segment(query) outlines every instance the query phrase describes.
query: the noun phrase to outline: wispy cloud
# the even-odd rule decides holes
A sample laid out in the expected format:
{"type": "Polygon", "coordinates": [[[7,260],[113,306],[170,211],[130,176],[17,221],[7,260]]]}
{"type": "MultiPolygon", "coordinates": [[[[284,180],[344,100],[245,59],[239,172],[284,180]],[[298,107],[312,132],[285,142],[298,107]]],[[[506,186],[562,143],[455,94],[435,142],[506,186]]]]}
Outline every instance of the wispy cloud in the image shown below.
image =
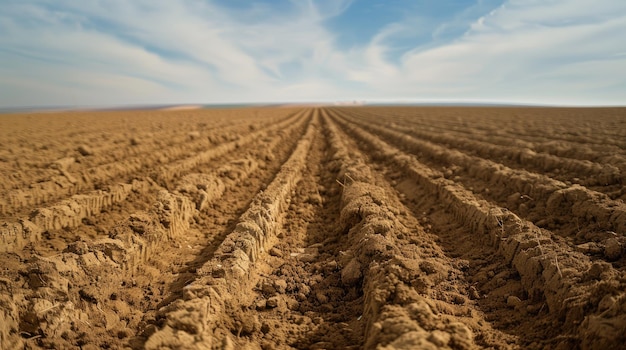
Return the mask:
{"type": "Polygon", "coordinates": [[[363,19],[351,17],[358,6],[370,6],[373,11],[385,11],[374,1],[295,0],[248,2],[235,1],[99,0],[35,0],[27,1],[7,0],[0,15],[0,105],[96,105],[142,103],[199,103],[281,101],[327,101],[347,99],[396,100],[481,100],[550,103],[625,104],[626,91],[626,42],[621,37],[626,30],[626,3],[620,0],[600,0],[590,6],[587,0],[481,0],[463,5],[453,1],[438,1],[440,8],[419,1],[401,11],[400,3],[391,1],[385,18],[370,35],[350,45],[341,40],[341,29],[331,24],[342,21],[366,24],[363,19]]]}
{"type": "Polygon", "coordinates": [[[626,80],[626,60],[615,55],[626,50],[626,41],[620,39],[626,28],[626,10],[620,1],[602,1],[597,3],[598,9],[590,8],[585,1],[510,1],[475,20],[466,32],[451,42],[428,49],[417,48],[404,54],[397,74],[370,75],[370,84],[377,83],[394,97],[427,99],[431,98],[455,100],[470,99],[548,103],[625,104],[623,85],[626,80]]]}

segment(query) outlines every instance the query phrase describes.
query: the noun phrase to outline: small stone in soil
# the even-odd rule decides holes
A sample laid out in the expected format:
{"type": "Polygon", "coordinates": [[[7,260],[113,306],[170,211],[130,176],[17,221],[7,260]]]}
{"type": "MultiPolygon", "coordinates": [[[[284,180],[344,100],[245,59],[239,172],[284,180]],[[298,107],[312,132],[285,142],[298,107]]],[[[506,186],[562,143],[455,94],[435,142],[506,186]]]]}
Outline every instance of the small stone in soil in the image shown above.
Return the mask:
{"type": "Polygon", "coordinates": [[[283,255],[281,251],[277,248],[274,247],[270,249],[269,252],[270,255],[276,257],[282,257],[283,255]]]}
{"type": "Polygon", "coordinates": [[[285,280],[279,279],[274,281],[274,287],[278,293],[285,293],[287,287],[287,283],[285,280]]]}
{"type": "Polygon", "coordinates": [[[520,298],[512,295],[507,298],[507,304],[509,307],[516,308],[522,304],[522,302],[520,298]]]}
{"type": "Polygon", "coordinates": [[[621,257],[622,253],[622,247],[618,239],[616,238],[610,238],[606,240],[605,245],[604,253],[606,258],[612,261],[617,260],[621,257]]]}
{"type": "Polygon", "coordinates": [[[276,308],[278,305],[279,301],[278,297],[274,296],[275,297],[271,297],[268,299],[267,300],[266,304],[268,308],[276,308]]]}

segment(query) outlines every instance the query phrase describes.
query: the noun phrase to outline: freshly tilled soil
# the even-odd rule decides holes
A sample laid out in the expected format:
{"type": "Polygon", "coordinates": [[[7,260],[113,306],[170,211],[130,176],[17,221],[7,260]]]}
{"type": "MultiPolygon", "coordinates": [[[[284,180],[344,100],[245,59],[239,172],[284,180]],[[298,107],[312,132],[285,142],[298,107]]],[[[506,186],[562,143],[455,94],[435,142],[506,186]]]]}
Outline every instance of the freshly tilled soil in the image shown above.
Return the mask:
{"type": "Polygon", "coordinates": [[[157,349],[461,349],[493,348],[556,349],[616,349],[626,342],[626,183],[626,109],[365,107],[269,108],[175,111],[73,112],[38,114],[6,114],[0,120],[0,348],[157,349]]]}

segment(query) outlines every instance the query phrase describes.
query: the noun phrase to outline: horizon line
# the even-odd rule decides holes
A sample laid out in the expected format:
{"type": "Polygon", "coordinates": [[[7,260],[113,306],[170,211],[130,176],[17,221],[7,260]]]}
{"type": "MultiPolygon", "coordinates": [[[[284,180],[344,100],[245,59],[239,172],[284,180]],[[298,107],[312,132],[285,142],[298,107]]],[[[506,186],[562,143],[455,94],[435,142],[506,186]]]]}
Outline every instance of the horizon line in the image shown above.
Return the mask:
{"type": "Polygon", "coordinates": [[[616,105],[608,104],[604,105],[598,104],[577,104],[545,103],[481,101],[386,101],[346,100],[329,102],[325,101],[275,102],[252,102],[230,103],[183,103],[161,104],[132,104],[110,105],[82,105],[22,106],[0,107],[0,114],[20,113],[78,111],[108,111],[141,110],[156,110],[169,111],[189,109],[234,108],[259,107],[286,106],[320,106],[349,107],[380,106],[453,107],[490,107],[567,108],[626,108],[626,104],[616,105]]]}

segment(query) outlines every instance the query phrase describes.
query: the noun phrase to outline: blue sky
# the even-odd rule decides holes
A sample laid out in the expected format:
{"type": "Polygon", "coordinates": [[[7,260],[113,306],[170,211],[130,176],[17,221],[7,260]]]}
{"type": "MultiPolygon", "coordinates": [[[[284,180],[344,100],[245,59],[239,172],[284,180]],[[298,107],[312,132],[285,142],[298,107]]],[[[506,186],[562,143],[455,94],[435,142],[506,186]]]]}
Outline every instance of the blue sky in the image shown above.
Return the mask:
{"type": "Polygon", "coordinates": [[[387,0],[254,0],[0,0],[0,107],[37,106],[103,106],[137,104],[197,104],[220,103],[368,101],[375,102],[484,102],[574,105],[626,105],[626,1],[620,0],[387,0]]]}

